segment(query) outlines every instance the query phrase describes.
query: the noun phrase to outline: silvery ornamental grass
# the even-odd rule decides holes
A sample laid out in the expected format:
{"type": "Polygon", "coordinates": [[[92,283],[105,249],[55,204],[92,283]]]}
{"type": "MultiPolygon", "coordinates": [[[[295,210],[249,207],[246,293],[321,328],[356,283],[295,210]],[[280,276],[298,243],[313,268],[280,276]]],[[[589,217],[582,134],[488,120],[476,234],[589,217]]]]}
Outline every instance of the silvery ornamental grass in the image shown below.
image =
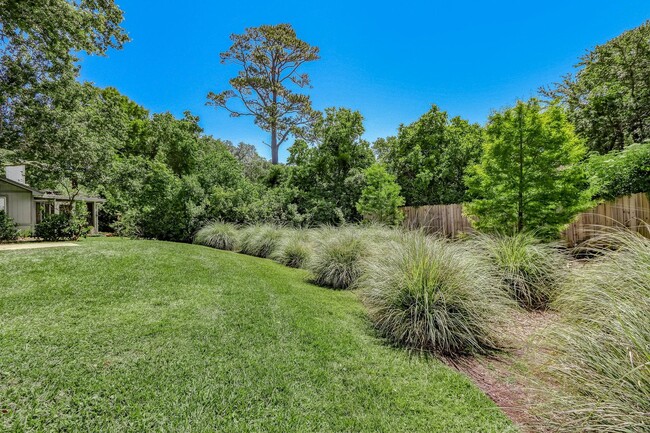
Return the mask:
{"type": "Polygon", "coordinates": [[[368,238],[361,229],[352,226],[334,227],[325,226],[316,230],[314,255],[310,261],[308,268],[313,275],[313,280],[315,284],[336,289],[347,289],[354,288],[354,284],[363,272],[363,260],[371,251],[368,238]]]}
{"type": "Polygon", "coordinates": [[[487,259],[493,264],[501,279],[504,287],[512,298],[523,308],[527,310],[543,310],[547,308],[567,272],[567,258],[554,245],[539,242],[532,233],[522,232],[513,235],[493,234],[481,234],[473,235],[469,241],[476,250],[486,255],[487,259]]]}
{"type": "Polygon", "coordinates": [[[236,246],[237,234],[237,229],[234,224],[219,222],[213,222],[208,224],[198,231],[194,237],[193,243],[223,250],[234,250],[236,246]]]}
{"type": "Polygon", "coordinates": [[[468,354],[484,354],[503,348],[498,332],[508,319],[514,303],[500,286],[500,282],[489,263],[465,245],[425,236],[421,233],[405,233],[398,240],[385,243],[382,251],[372,255],[364,264],[364,273],[358,283],[362,291],[362,298],[369,311],[370,317],[379,333],[393,343],[417,351],[426,351],[451,357],[468,354]]]}
{"type": "Polygon", "coordinates": [[[270,224],[257,224],[244,227],[239,231],[238,240],[238,251],[245,254],[263,258],[269,257],[279,246],[282,239],[286,231],[284,228],[270,224]]]}
{"type": "Polygon", "coordinates": [[[283,238],[280,242],[278,246],[270,257],[277,262],[286,266],[297,268],[305,268],[312,257],[314,253],[314,234],[313,230],[303,229],[296,229],[294,230],[286,230],[283,238]]]}
{"type": "Polygon", "coordinates": [[[640,433],[650,431],[650,240],[627,230],[620,230],[603,235],[591,244],[601,246],[594,259],[582,266],[577,266],[552,305],[560,313],[561,321],[548,332],[545,344],[551,350],[548,370],[557,383],[561,384],[561,393],[551,396],[551,404],[544,407],[543,416],[554,426],[568,432],[640,433]]]}

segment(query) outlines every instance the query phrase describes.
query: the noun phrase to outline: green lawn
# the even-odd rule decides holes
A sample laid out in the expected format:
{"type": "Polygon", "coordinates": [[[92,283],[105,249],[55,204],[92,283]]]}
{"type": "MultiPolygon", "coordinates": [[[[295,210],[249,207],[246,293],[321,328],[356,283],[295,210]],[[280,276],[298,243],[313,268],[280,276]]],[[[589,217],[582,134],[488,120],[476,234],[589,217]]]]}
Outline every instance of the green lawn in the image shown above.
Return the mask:
{"type": "Polygon", "coordinates": [[[372,334],[355,293],[323,289],[307,283],[307,274],[264,260],[198,246],[160,242],[94,238],[82,241],[80,247],[0,252],[0,431],[175,431],[273,431],[500,432],[516,430],[502,412],[467,379],[433,359],[413,358],[403,351],[386,346],[372,334]]]}

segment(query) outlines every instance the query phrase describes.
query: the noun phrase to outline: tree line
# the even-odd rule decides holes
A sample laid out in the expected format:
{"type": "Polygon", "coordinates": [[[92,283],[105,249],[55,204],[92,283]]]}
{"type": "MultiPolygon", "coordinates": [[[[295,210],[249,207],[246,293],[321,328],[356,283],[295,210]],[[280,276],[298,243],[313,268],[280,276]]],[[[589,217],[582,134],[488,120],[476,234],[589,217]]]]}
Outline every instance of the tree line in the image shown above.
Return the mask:
{"type": "Polygon", "coordinates": [[[102,228],[131,236],[186,241],[207,221],[220,220],[243,223],[266,221],[303,226],[356,222],[365,218],[388,224],[400,223],[402,205],[465,203],[466,212],[480,229],[515,232],[531,229],[551,238],[579,212],[597,200],[631,192],[648,192],[650,155],[650,26],[647,22],[588,52],[577,65],[575,73],[540,91],[540,96],[491,114],[484,126],[448,114],[435,105],[412,124],[399,126],[396,136],[365,141],[362,113],[338,106],[316,112],[306,91],[312,83],[300,66],[319,59],[319,49],[299,39],[290,24],[260,26],[232,36],[232,46],[220,59],[240,67],[229,89],[208,93],[208,104],[228,111],[234,117],[249,117],[270,136],[271,162],[259,156],[253,144],[234,144],[203,133],[198,117],[187,111],[180,119],[169,113],[153,113],[111,88],[101,89],[78,80],[77,51],[101,55],[112,49],[120,49],[129,39],[121,25],[123,12],[111,1],[97,4],[52,0],[49,8],[0,0],[0,163],[27,163],[30,185],[63,190],[72,197],[81,192],[100,194],[108,200],[101,213],[102,228]],[[287,163],[278,164],[279,149],[289,142],[287,163]]]}

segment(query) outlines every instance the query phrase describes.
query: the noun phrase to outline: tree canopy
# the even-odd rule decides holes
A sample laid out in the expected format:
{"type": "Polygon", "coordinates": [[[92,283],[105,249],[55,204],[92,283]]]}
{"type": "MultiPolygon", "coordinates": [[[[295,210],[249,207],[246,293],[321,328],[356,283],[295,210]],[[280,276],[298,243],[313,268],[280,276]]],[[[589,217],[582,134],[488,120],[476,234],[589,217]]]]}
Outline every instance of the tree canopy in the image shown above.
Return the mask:
{"type": "Polygon", "coordinates": [[[568,109],[569,119],[574,123],[577,133],[585,138],[588,148],[603,154],[613,150],[620,150],[630,143],[640,143],[650,138],[650,20],[640,26],[626,32],[602,45],[596,47],[581,58],[574,76],[568,75],[560,82],[550,89],[541,90],[545,95],[563,102],[568,109]]]}
{"type": "Polygon", "coordinates": [[[102,55],[110,48],[120,49],[128,39],[126,32],[120,27],[123,17],[122,10],[110,0],[103,1],[91,0],[76,1],[66,0],[30,1],[0,0],[0,147],[5,155],[14,151],[16,146],[25,145],[25,136],[30,134],[30,128],[44,128],[37,123],[51,121],[48,111],[61,109],[66,110],[66,104],[75,103],[64,99],[76,97],[75,81],[78,69],[75,64],[77,52],[102,55]]]}
{"type": "Polygon", "coordinates": [[[361,138],[364,131],[363,118],[359,112],[343,108],[327,108],[325,112],[325,116],[317,122],[314,128],[315,143],[310,147],[306,141],[299,140],[289,149],[290,153],[288,160],[290,170],[287,183],[290,188],[300,193],[296,200],[299,212],[307,214],[310,223],[321,223],[338,224],[348,221],[355,221],[361,218],[355,206],[360,197],[363,186],[363,171],[375,161],[369,143],[361,138]]]}
{"type": "Polygon", "coordinates": [[[300,136],[303,129],[308,127],[313,123],[315,114],[311,106],[311,101],[308,95],[297,93],[290,87],[302,88],[311,86],[309,76],[305,73],[298,73],[298,69],[305,63],[319,59],[319,49],[299,39],[290,24],[278,24],[247,28],[244,34],[231,36],[232,45],[228,51],[221,53],[221,62],[234,64],[240,67],[238,75],[230,80],[231,89],[219,93],[209,92],[208,97],[208,104],[228,110],[233,117],[252,116],[256,124],[263,130],[271,133],[272,164],[278,164],[279,147],[293,134],[300,136]],[[232,108],[229,103],[234,98],[241,103],[239,108],[232,108]]]}
{"type": "Polygon", "coordinates": [[[538,231],[541,236],[552,237],[579,212],[589,205],[590,199],[585,176],[579,164],[586,151],[583,143],[576,135],[563,109],[555,104],[543,109],[537,100],[533,99],[527,102],[518,101],[516,106],[491,115],[488,122],[483,155],[480,162],[471,169],[467,179],[470,193],[475,199],[466,206],[466,211],[479,229],[513,233],[528,230],[538,231]]]}
{"type": "Polygon", "coordinates": [[[477,162],[482,151],[483,133],[482,128],[477,124],[472,124],[458,117],[449,119],[448,114],[434,105],[431,109],[411,125],[400,125],[397,136],[379,140],[374,143],[374,149],[379,158],[396,178],[408,205],[447,204],[464,202],[466,198],[464,178],[466,167],[477,162]]]}

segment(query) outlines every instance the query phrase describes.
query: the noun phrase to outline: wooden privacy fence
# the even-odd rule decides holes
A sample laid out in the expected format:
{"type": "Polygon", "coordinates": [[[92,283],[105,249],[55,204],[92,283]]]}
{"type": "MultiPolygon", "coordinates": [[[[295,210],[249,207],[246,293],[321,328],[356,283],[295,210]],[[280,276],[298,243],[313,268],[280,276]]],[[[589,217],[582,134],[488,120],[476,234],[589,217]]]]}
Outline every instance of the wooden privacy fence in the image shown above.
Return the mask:
{"type": "Polygon", "coordinates": [[[589,211],[579,214],[575,221],[567,227],[563,234],[569,246],[574,246],[589,239],[605,228],[624,227],[650,238],[648,227],[650,223],[650,201],[646,193],[638,193],[632,195],[620,197],[612,201],[602,203],[589,211]]]}
{"type": "MultiPolygon", "coordinates": [[[[650,201],[646,193],[638,193],[628,196],[620,197],[613,201],[602,203],[589,211],[579,214],[574,222],[568,226],[563,235],[569,246],[574,246],[592,237],[604,228],[626,227],[650,238],[650,232],[648,228],[650,224],[650,201]]],[[[410,229],[421,229],[430,234],[434,233],[453,238],[462,233],[468,233],[473,231],[470,221],[463,213],[461,204],[445,205],[409,206],[401,208],[405,214],[404,226],[410,229]]]]}
{"type": "Polygon", "coordinates": [[[446,237],[455,237],[460,233],[467,233],[473,231],[470,222],[463,213],[461,204],[451,204],[448,205],[405,206],[401,208],[405,214],[404,225],[410,229],[421,229],[430,234],[439,234],[446,237]]]}

